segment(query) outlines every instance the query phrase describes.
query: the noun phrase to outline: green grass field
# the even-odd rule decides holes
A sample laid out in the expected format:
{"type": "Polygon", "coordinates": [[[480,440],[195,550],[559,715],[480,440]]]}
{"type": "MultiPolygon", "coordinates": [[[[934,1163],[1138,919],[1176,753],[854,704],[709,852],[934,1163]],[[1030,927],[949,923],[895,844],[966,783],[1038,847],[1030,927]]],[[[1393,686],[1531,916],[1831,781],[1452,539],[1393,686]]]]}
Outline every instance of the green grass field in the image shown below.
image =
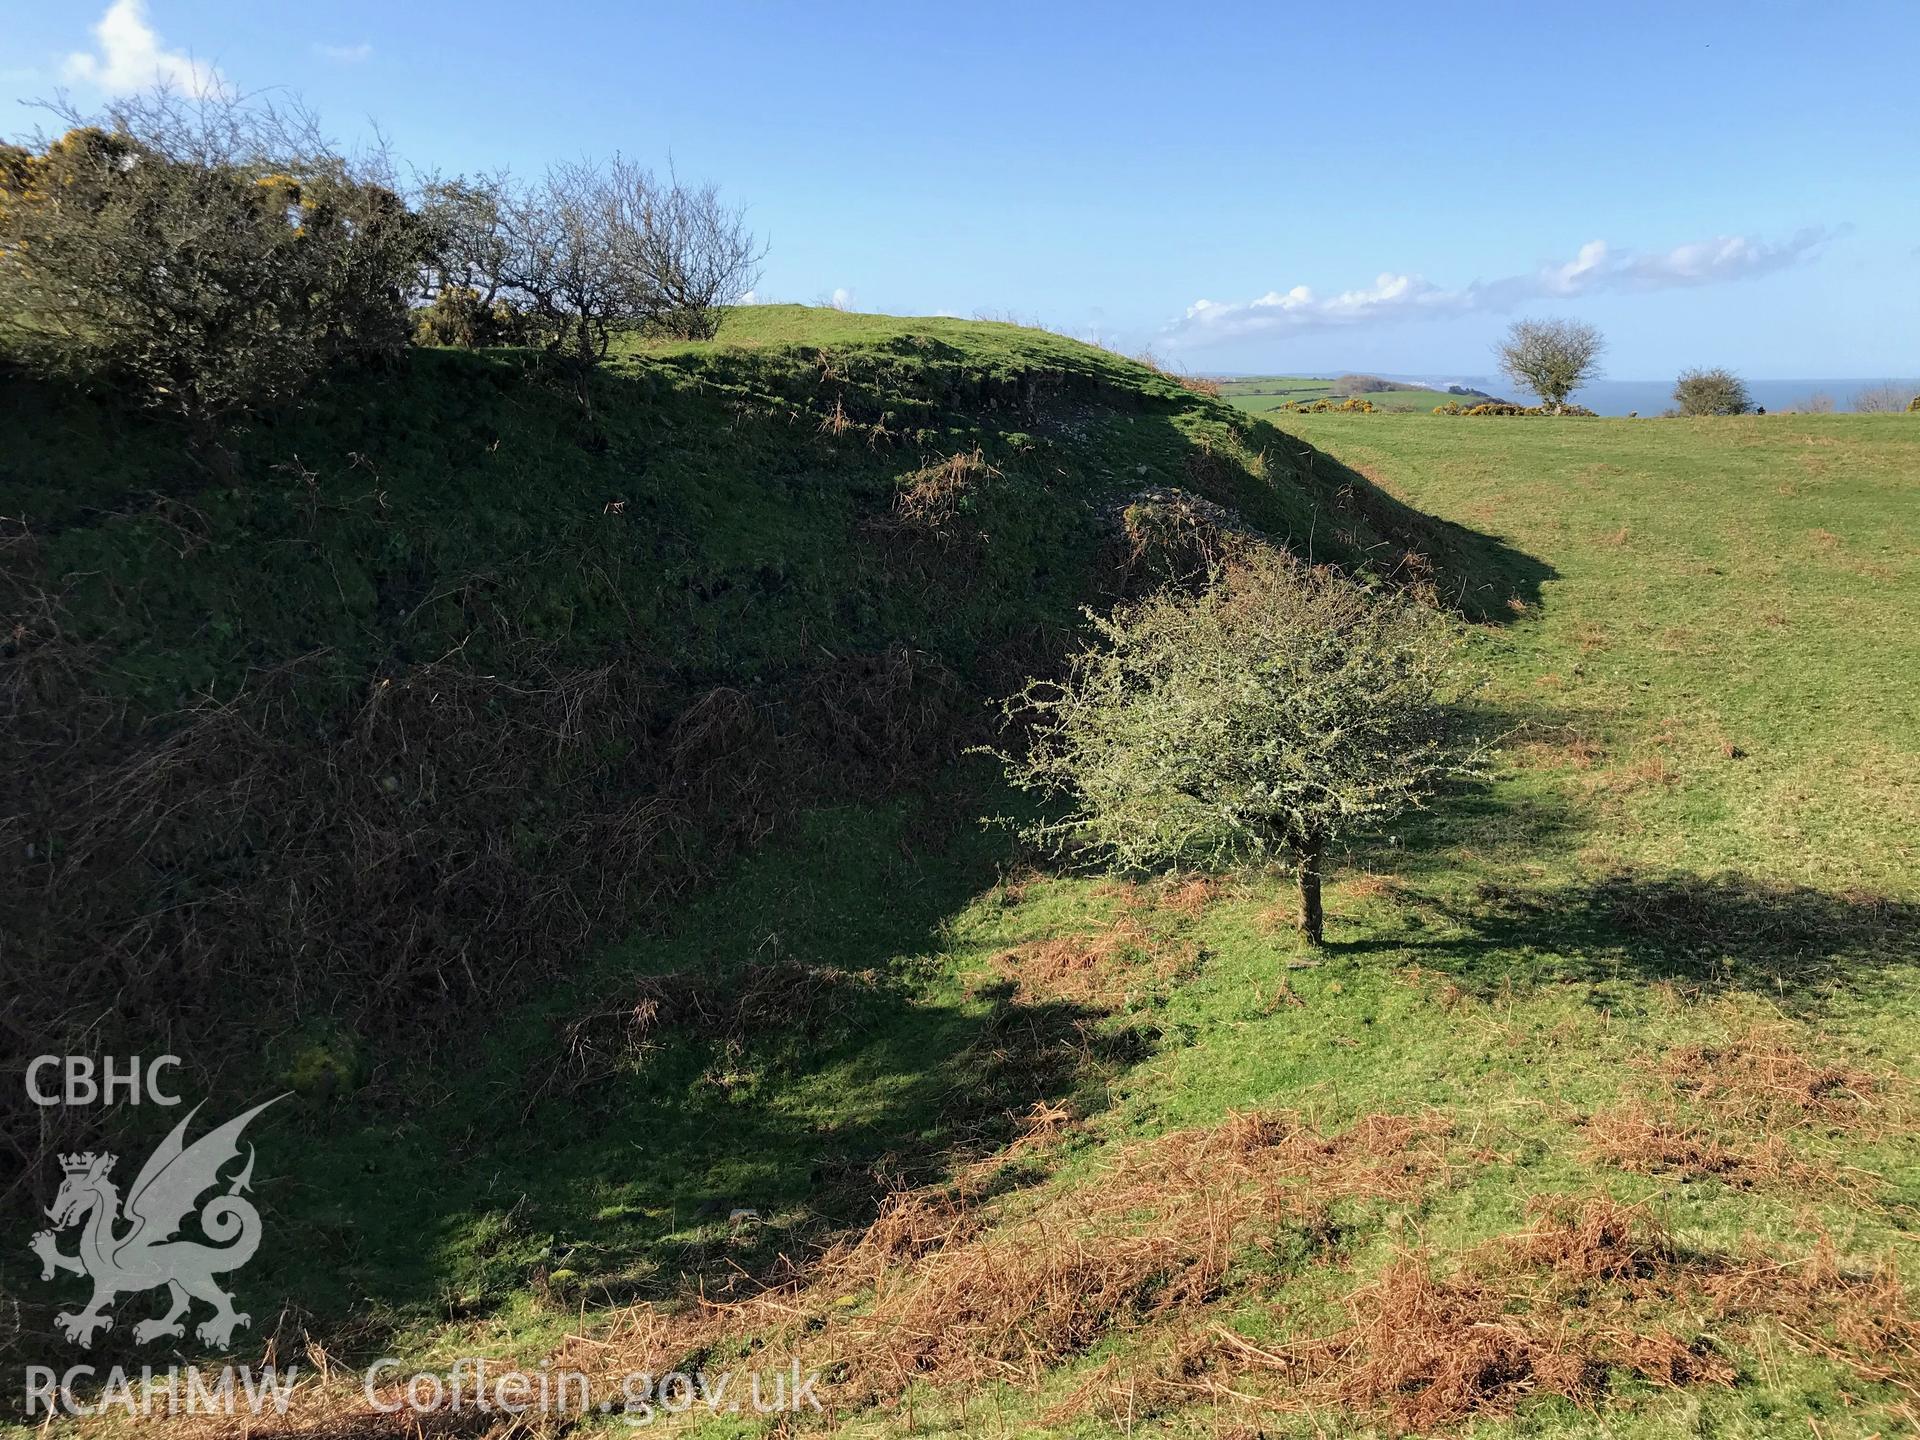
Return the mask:
{"type": "MultiPolygon", "coordinates": [[[[1536,1197],[1605,1195],[1638,1207],[1689,1255],[1764,1253],[1792,1271],[1829,1242],[1850,1274],[1913,1251],[1920,1159],[1906,1105],[1915,1076],[1916,758],[1920,426],[1849,418],[1656,425],[1312,418],[1301,432],[1414,504],[1495,533],[1552,568],[1537,607],[1485,635],[1483,650],[1514,731],[1495,783],[1350,859],[1333,894],[1330,951],[1311,962],[1289,933],[1285,882],[1247,875],[1204,886],[1025,873],[972,815],[998,803],[984,773],[912,803],[819,812],[794,841],[758,856],[662,937],[616,955],[582,990],[603,997],[630,971],[749,967],[766,956],[855,977],[745,1042],[674,1043],[528,1115],[539,1149],[485,1137],[489,1093],[518,1097],[545,1057],[531,1040],[453,1102],[478,1144],[457,1177],[430,1173],[450,1117],[415,1136],[364,1137],[365,1165],[420,1175],[416,1197],[384,1208],[396,1236],[433,1235],[417,1284],[463,1320],[396,1312],[397,1333],[424,1361],[503,1349],[530,1356],[578,1331],[624,1334],[621,1305],[685,1272],[764,1264],[835,1204],[821,1171],[896,1166],[921,1195],[965,1195],[980,1285],[1006,1278],[1016,1335],[989,1335],[932,1260],[895,1262],[877,1283],[834,1274],[786,1304],[814,1317],[796,1336],[778,1309],[695,1335],[738,1357],[783,1348],[847,1367],[844,1425],[858,1432],[951,1433],[1125,1422],[1134,1386],[1154,1396],[1132,1428],[1211,1431],[1235,1414],[1277,1434],[1370,1432],[1383,1416],[1324,1402],[1298,1413],[1271,1371],[1216,1356],[1189,1404],[1167,1398],[1179,1344],[1218,1328],[1266,1351],[1341,1326],[1341,1300],[1410,1249],[1445,1275],[1478,1245],[1536,1224],[1536,1197]],[[1171,1271],[1201,1263],[1147,1211],[1116,1219],[1088,1203],[1143,1142],[1263,1108],[1300,1112],[1329,1134],[1379,1115],[1425,1117],[1448,1134],[1445,1178],[1237,1235],[1244,1248],[1199,1300],[1157,1315],[1148,1296],[1091,1304],[1086,1341],[1062,1340],[1057,1298],[1019,1268],[1034,1243],[1100,1250],[1113,1229],[1167,1243],[1171,1271]],[[1673,1056],[1775,1053],[1869,1081],[1839,1106],[1668,1079],[1673,1056]],[[906,1390],[849,1359],[912,1348],[912,1319],[953,1325],[995,1363],[936,1351],[906,1390]],[[1596,1152],[1596,1126],[1649,1115],[1673,1139],[1624,1165],[1596,1152]],[[745,1232],[723,1218],[736,1206],[760,1212],[745,1232]]],[[[1728,1364],[1736,1383],[1663,1386],[1614,1374],[1583,1403],[1509,1396],[1473,1433],[1661,1435],[1886,1434],[1906,1416],[1907,1392],[1822,1351],[1787,1319],[1714,1318],[1698,1298],[1615,1300],[1600,1294],[1568,1305],[1572,1317],[1665,1326],[1728,1364]]],[[[390,1288],[399,1252],[363,1221],[338,1234],[354,1261],[334,1273],[390,1288]]],[[[626,1346],[634,1363],[669,1364],[670,1339],[626,1346]]],[[[365,1210],[364,1188],[340,1180],[341,1215],[365,1210]]]]}
{"type": "MultiPolygon", "coordinates": [[[[1920,929],[1920,418],[1832,416],[1678,422],[1297,415],[1238,434],[1248,506],[1320,559],[1381,544],[1347,512],[1261,500],[1251,477],[1286,474],[1301,496],[1336,496],[1357,471],[1400,502],[1480,534],[1463,553],[1526,580],[1474,633],[1504,740],[1495,776],[1345,857],[1328,891],[1328,947],[1310,954],[1294,935],[1286,876],[1113,876],[1049,871],[986,820],[1015,806],[988,760],[963,756],[923,782],[811,804],[692,898],[501,1013],[476,1015],[458,1058],[408,1072],[406,1102],[316,1109],[299,1153],[277,1143],[260,1166],[275,1244],[247,1274],[250,1293],[285,1295],[343,1365],[390,1353],[427,1367],[472,1354],[620,1371],[818,1366],[828,1414],[799,1428],[854,1435],[1150,1434],[1863,1437],[1904,1433],[1920,1411],[1920,1323],[1886,1267],[1920,1263],[1920,1138],[1914,1130],[1920,929]]],[[[701,539],[675,562],[717,584],[781,563],[801,599],[871,582],[842,513],[893,493],[897,463],[866,436],[827,437],[819,398],[767,405],[826,342],[870,377],[944,346],[966,395],[1006,366],[1095,366],[1101,385],[1148,383],[1007,328],[778,311],[722,344],[637,352],[620,384],[652,397],[614,438],[634,505],[701,539]],[[719,462],[704,435],[742,397],[771,409],[708,492],[681,483],[719,462]],[[808,438],[770,495],[741,457],[779,465],[781,425],[808,438]],[[733,540],[699,529],[717,514],[754,521],[733,540]]],[[[1169,388],[1137,414],[1075,398],[1059,431],[984,441],[1045,525],[989,509],[1001,585],[1049,574],[1048,613],[1065,610],[1068,586],[1037,557],[1084,542],[1072,518],[1108,475],[1214,453],[1224,420],[1169,388]]],[[[753,607],[725,601],[695,651],[728,684],[828,637],[834,646],[926,628],[955,656],[1004,621],[991,599],[933,587],[903,619],[820,607],[748,644],[753,607]]],[[[152,641],[128,688],[191,664],[216,680],[250,660],[197,621],[152,641]]],[[[541,493],[600,514],[604,475],[574,456],[541,493]]],[[[532,475],[548,414],[517,411],[500,461],[532,475]]],[[[699,1411],[658,1429],[772,1434],[773,1421],[699,1411]]],[[[354,1382],[313,1391],[312,1434],[358,1412],[354,1382]]],[[[455,481],[423,463],[392,505],[428,507],[455,481]]],[[[532,527],[517,483],[478,493],[502,523],[532,527]]],[[[579,646],[615,620],[558,592],[579,646]]],[[[683,592],[663,588],[656,633],[668,634],[683,592]]],[[[437,456],[433,429],[386,435],[437,456]]],[[[981,438],[942,419],[942,450],[981,438]]],[[[485,548],[481,526],[445,543],[485,548]]]]}
{"type": "MultiPolygon", "coordinates": [[[[1331,398],[1332,377],[1260,376],[1221,380],[1223,398],[1250,413],[1268,415],[1289,403],[1308,404],[1315,400],[1331,398]]],[[[1364,398],[1383,411],[1430,413],[1435,406],[1457,399],[1464,403],[1473,403],[1470,399],[1419,387],[1368,392],[1364,398]]]]}

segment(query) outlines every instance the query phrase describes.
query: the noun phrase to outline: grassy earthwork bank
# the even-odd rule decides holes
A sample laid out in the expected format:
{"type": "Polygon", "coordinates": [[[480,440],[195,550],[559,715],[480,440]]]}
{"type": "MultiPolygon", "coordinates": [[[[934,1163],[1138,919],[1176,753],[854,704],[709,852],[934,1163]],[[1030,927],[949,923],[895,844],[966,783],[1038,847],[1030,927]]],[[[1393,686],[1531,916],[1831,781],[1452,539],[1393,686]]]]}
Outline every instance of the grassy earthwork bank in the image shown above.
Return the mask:
{"type": "MultiPolygon", "coordinates": [[[[289,1085],[298,1101],[256,1140],[267,1245],[235,1282],[256,1323],[236,1355],[308,1362],[286,1433],[402,1433],[366,1410],[350,1367],[385,1353],[426,1369],[472,1355],[595,1372],[817,1368],[827,1414],[780,1422],[729,1411],[655,1423],[704,1433],[1631,1436],[1875,1436],[1920,1424],[1920,1166],[1912,1040],[1920,994],[1920,419],[1896,415],[1633,421],[1287,414],[1280,429],[1102,352],[1007,327],[769,308],[739,314],[715,344],[633,349],[601,379],[590,420],[516,354],[432,354],[242,439],[237,484],[188,473],[135,420],[25,386],[5,399],[30,446],[5,464],[16,590],[48,608],[42,709],[124,726],[70,760],[79,726],[27,737],[48,765],[46,812],[105,794],[121,807],[60,838],[104,864],[129,813],[157,835],[164,864],[76,890],[54,861],[35,883],[97,905],[78,922],[16,908],[51,956],[112,950],[123,986],[160,995],[134,920],[185,909],[162,938],[217,991],[172,1023],[214,1037],[248,1009],[257,1039],[192,1056],[218,1110],[289,1085]],[[1044,864],[989,820],[1017,806],[984,756],[990,700],[1057,657],[1083,604],[1109,604],[1245,533],[1395,584],[1419,580],[1467,615],[1502,745],[1493,775],[1340,859],[1324,951],[1297,940],[1286,876],[1077,874],[1044,864]]],[[[22,1266],[0,1269],[24,1359],[65,1293],[22,1266]]],[[[78,958],[63,993],[99,997],[78,958]]]]}

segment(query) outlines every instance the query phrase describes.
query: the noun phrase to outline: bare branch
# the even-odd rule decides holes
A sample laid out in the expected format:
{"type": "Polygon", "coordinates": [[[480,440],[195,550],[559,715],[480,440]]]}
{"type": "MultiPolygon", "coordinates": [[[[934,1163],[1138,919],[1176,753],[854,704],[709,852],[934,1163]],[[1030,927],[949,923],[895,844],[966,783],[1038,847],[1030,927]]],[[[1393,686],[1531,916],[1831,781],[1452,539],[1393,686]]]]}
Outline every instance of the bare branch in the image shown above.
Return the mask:
{"type": "Polygon", "coordinates": [[[1544,404],[1557,412],[1564,410],[1570,393],[1599,375],[1599,358],[1605,347],[1604,338],[1595,326],[1579,321],[1525,319],[1514,322],[1496,352],[1502,372],[1517,384],[1532,390],[1544,404]]]}

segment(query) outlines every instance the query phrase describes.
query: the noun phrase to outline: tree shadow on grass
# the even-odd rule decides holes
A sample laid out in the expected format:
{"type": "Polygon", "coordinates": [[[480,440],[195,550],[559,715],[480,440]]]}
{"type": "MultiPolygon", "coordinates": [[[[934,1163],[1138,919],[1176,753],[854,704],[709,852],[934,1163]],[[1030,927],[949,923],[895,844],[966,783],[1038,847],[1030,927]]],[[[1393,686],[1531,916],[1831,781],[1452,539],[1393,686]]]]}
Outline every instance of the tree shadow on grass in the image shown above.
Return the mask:
{"type": "Polygon", "coordinates": [[[1341,943],[1329,948],[1351,954],[1396,950],[1440,960],[1459,983],[1490,994],[1512,981],[1515,957],[1535,956],[1540,980],[1670,982],[1707,992],[1749,991],[1812,1009],[1839,994],[1860,997],[1890,992],[1904,984],[1920,962],[1920,904],[1864,892],[1833,892],[1731,872],[1707,876],[1688,873],[1620,870],[1588,882],[1561,887],[1479,885],[1471,905],[1451,905],[1424,897],[1419,902],[1465,932],[1448,938],[1372,940],[1341,943]]]}
{"type": "MultiPolygon", "coordinates": [[[[1513,784],[1514,775],[1451,778],[1419,808],[1404,813],[1383,830],[1358,833],[1338,858],[1343,866],[1392,874],[1404,881],[1441,880],[1458,874],[1464,856],[1475,866],[1520,867],[1539,863],[1543,857],[1568,854],[1588,837],[1593,817],[1574,802],[1564,784],[1513,784]]],[[[1576,711],[1535,706],[1524,709],[1479,702],[1464,713],[1460,721],[1474,741],[1491,752],[1508,751],[1547,736],[1583,734],[1582,716],[1576,711]]]]}
{"type": "MultiPolygon", "coordinates": [[[[608,404],[592,424],[527,378],[523,361],[423,354],[375,408],[367,385],[343,385],[304,410],[260,422],[244,449],[256,477],[286,455],[334,453],[375,416],[376,451],[394,478],[372,493],[341,459],[329,504],[311,511],[282,483],[233,491],[235,530],[292,539],[316,595],[338,590],[335,557],[357,557],[381,602],[376,616],[331,604],[255,606],[255,566],[208,572],[210,550],[155,573],[147,617],[114,640],[160,675],[207,673],[206,685],[328,640],[313,616],[337,627],[343,677],[445,653],[443,638],[485,634],[445,582],[486,572],[502,593],[524,584],[526,616],[567,615],[554,663],[602,664],[637,634],[676,633],[688,671],[732,679],[822,640],[858,649],[909,641],[964,666],[1024,628],[1070,624],[1095,562],[1091,513],[1151,475],[1235,506],[1252,525],[1314,557],[1414,575],[1413,556],[1486,591],[1486,612],[1535,601],[1547,568],[1491,539],[1420,515],[1320,452],[1290,441],[1291,474],[1222,459],[1189,423],[1192,400],[1115,396],[1105,380],[965,372],[861,397],[825,385],[817,372],[730,358],[732,388],[679,384],[663,374],[603,376],[608,404]],[[982,497],[989,569],[954,564],[945,589],[910,596],[855,542],[929,453],[1007,439],[1003,405],[1040,419],[1063,400],[1073,409],[1054,453],[1007,467],[1009,483],[982,497]],[[657,630],[636,623],[627,602],[588,605],[542,544],[503,552],[501,536],[541,535],[568,553],[685,577],[686,615],[662,602],[657,630]],[[286,630],[263,626],[249,646],[208,646],[196,596],[203,580],[236,612],[303,616],[286,630]],[[797,543],[849,561],[811,591],[795,588],[784,561],[797,543]],[[843,397],[866,424],[837,449],[798,416],[840,413],[843,397]],[[881,446],[880,428],[940,419],[930,451],[881,446]],[[434,564],[392,543],[404,533],[434,537],[434,564]],[[801,640],[766,632],[766,615],[781,614],[801,640]],[[992,603],[949,603],[963,589],[992,603]]],[[[364,1352],[437,1319],[491,1319],[519,1296],[595,1302],[670,1292],[688,1276],[753,1269],[768,1253],[862,1219],[889,1189],[1006,1142],[1033,1104],[1099,1108],[1104,1081],[1155,1043],[1088,1005],[907,983],[900,960],[939,950],[943,924],[993,879],[995,854],[983,845],[921,854],[899,824],[812,834],[803,852],[757,857],[642,954],[500,1013],[460,1015],[469,1050],[447,1066],[382,1054],[407,1027],[344,1034],[342,1046],[405,1077],[408,1094],[317,1100],[260,1135],[265,1247],[238,1282],[254,1314],[304,1314],[364,1352]],[[730,979],[776,961],[810,977],[836,971],[836,1007],[813,1020],[773,1017],[744,1036],[667,1036],[584,1087],[541,1093],[538,1068],[557,1026],[636,992],[625,980],[672,971],[730,979]],[[729,1225],[734,1208],[760,1212],[752,1225],[729,1225]]],[[[169,451],[68,414],[94,447],[37,446],[26,494],[60,500],[55,523],[78,527],[97,511],[120,512],[172,466],[169,451]],[[126,461],[82,482],[86,456],[105,448],[126,461]]],[[[53,1311],[74,1298],[64,1282],[23,1286],[22,1331],[46,1344],[53,1311]]],[[[105,1360],[169,1358],[124,1342],[151,1299],[128,1296],[105,1360]]],[[[316,1020],[353,1015],[357,996],[316,1000],[316,1020]]],[[[466,659],[479,667],[512,660],[479,638],[466,659]]],[[[476,942],[475,963],[521,963],[476,942]]]]}
{"type": "MultiPolygon", "coordinates": [[[[612,1138],[651,1133],[672,1153],[671,1173],[608,1153],[625,1147],[561,1147],[546,1158],[550,1177],[594,1198],[582,1207],[567,1190],[545,1202],[549,1220],[569,1229],[575,1242],[552,1261],[573,1273],[572,1286],[602,1308],[678,1297],[692,1289],[717,1300],[752,1292],[759,1276],[866,1225],[889,1196],[903,1189],[941,1184],[974,1162],[987,1162],[1024,1134],[1033,1115],[1064,1111],[1080,1119],[1104,1109],[1107,1083],[1152,1052],[1158,1037],[1149,1027],[1110,1023],[1107,1011],[1071,1000],[1023,1000],[1004,981],[983,985],[959,1001],[931,1000],[897,976],[781,960],[752,962],[714,984],[704,976],[687,977],[713,1007],[697,1017],[676,1006],[670,1037],[656,1045],[616,1026],[612,1064],[540,1104],[531,1115],[536,1131],[562,1123],[612,1138]],[[785,1017],[768,1013],[751,997],[771,982],[794,1008],[785,1017]],[[615,1190],[622,1204],[601,1204],[615,1190]]],[[[498,1288],[540,1287],[539,1259],[522,1254],[498,1288]]],[[[1010,1159],[991,1184],[996,1192],[1040,1177],[1010,1159]]],[[[637,990],[641,1010],[654,1003],[656,984],[642,980],[637,990]]]]}
{"type": "MultiPolygon", "coordinates": [[[[488,1054],[436,1104],[359,1117],[297,1158],[276,1146],[275,1180],[263,1181],[269,1244],[246,1283],[256,1314],[281,1295],[299,1322],[345,1359],[376,1355],[444,1320],[489,1326],[508,1349],[532,1298],[553,1314],[701,1294],[715,1298],[751,1291],[761,1277],[868,1223],[891,1193],[987,1167],[1043,1113],[1083,1118],[1105,1108],[1108,1083],[1156,1048],[1157,1032],[1091,1004],[1019,993],[1003,982],[962,983],[947,922],[998,879],[1001,845],[971,821],[998,797],[943,789],[907,800],[814,813],[657,933],[504,1024],[518,1041],[488,1054]]],[[[1024,1145],[989,1180],[999,1190],[1040,1178],[1024,1145]]]]}

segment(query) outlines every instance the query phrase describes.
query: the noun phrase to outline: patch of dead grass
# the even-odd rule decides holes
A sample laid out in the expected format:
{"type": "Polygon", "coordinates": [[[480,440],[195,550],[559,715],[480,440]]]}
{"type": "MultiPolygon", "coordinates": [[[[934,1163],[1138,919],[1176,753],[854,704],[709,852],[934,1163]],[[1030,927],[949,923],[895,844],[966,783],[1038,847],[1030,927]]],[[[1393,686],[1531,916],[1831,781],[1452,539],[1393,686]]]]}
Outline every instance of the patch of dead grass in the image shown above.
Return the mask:
{"type": "Polygon", "coordinates": [[[872,1302],[832,1347],[844,1382],[874,1400],[896,1393],[912,1378],[947,1385],[1028,1376],[1081,1352],[1113,1328],[1142,1324],[1203,1306],[1217,1295],[1236,1255],[1284,1226],[1323,1236],[1326,1206],[1341,1198],[1408,1201],[1449,1174],[1451,1124],[1443,1115],[1371,1115],[1340,1132],[1324,1133],[1292,1113],[1236,1114],[1218,1126],[1180,1132],[1121,1153],[1109,1167],[967,1245],[947,1247],[911,1272],[880,1275],[872,1302]]]}
{"type": "Polygon", "coordinates": [[[1225,887],[1218,878],[1206,876],[1191,876],[1179,878],[1163,886],[1156,895],[1156,903],[1158,907],[1190,918],[1196,916],[1221,895],[1225,887]]]}
{"type": "Polygon", "coordinates": [[[970,452],[958,452],[929,464],[907,476],[892,504],[895,523],[904,528],[930,534],[943,533],[958,520],[965,505],[984,481],[998,477],[1001,472],[987,461],[978,445],[970,452]]]}
{"type": "Polygon", "coordinates": [[[1617,768],[1609,769],[1594,777],[1590,787],[1615,795],[1627,795],[1651,789],[1668,787],[1679,783],[1682,774],[1665,753],[1654,753],[1617,768]]]}
{"type": "MultiPolygon", "coordinates": [[[[812,1257],[778,1262],[756,1292],[736,1301],[690,1295],[678,1305],[637,1305],[619,1312],[598,1334],[571,1336],[551,1358],[552,1366],[576,1368],[605,1381],[625,1374],[697,1368],[702,1356],[751,1353],[767,1368],[793,1359],[829,1377],[821,1391],[841,1410],[894,1403],[913,1382],[970,1389],[996,1381],[1031,1382],[1111,1333],[1196,1314],[1221,1294],[1236,1259],[1288,1232],[1323,1250],[1338,1238],[1326,1208],[1339,1199],[1407,1203],[1448,1178],[1457,1164],[1451,1121],[1441,1113],[1368,1115],[1342,1130],[1323,1131],[1295,1113],[1262,1111],[1127,1147],[1079,1183],[1046,1191],[1002,1194],[996,1182],[1012,1151],[981,1158],[946,1181],[892,1195],[864,1230],[831,1243],[812,1257]]],[[[305,1391],[289,1416],[266,1427],[280,1434],[392,1433],[350,1377],[338,1386],[305,1391]]],[[[1013,1150],[1044,1148],[1060,1130],[1042,1114],[1013,1150]]],[[[424,1434],[448,1429],[430,1413],[420,1418],[424,1434]]]]}
{"type": "Polygon", "coordinates": [[[1598,741],[1589,736],[1573,733],[1561,737],[1530,741],[1518,747],[1512,752],[1516,763],[1524,769],[1569,769],[1586,772],[1606,758],[1606,750],[1598,741]]]}
{"type": "Polygon", "coordinates": [[[1894,1078],[1842,1062],[1813,1059],[1799,1043],[1794,1028],[1783,1022],[1763,1021],[1739,1027],[1718,1043],[1684,1047],[1666,1052],[1651,1064],[1656,1075],[1718,1117],[1776,1128],[1812,1124],[1851,1129],[1867,1124],[1893,1091],[1894,1078]]]}
{"type": "Polygon", "coordinates": [[[1808,1256],[1786,1261],[1751,1247],[1736,1254],[1711,1254],[1682,1248],[1646,1211],[1604,1196],[1537,1198],[1529,1227],[1469,1251],[1451,1268],[1426,1248],[1403,1251],[1344,1300],[1342,1322],[1324,1334],[1261,1345],[1216,1323],[1201,1340],[1178,1344],[1147,1373],[1084,1396],[1086,1409],[1115,1417],[1122,1398],[1132,1412],[1154,1413],[1201,1401],[1242,1413],[1335,1410],[1387,1420],[1397,1430],[1427,1432],[1510,1415],[1527,1399],[1549,1393],[1590,1408],[1623,1374],[1660,1388],[1731,1387],[1741,1374],[1726,1347],[1769,1329],[1800,1350],[1837,1361],[1861,1377],[1913,1393],[1920,1376],[1920,1324],[1892,1266],[1844,1267],[1824,1239],[1808,1256]]]}
{"type": "Polygon", "coordinates": [[[1777,1185],[1806,1190],[1833,1188],[1842,1182],[1834,1168],[1798,1158],[1779,1134],[1767,1135],[1752,1141],[1725,1138],[1672,1112],[1657,1112],[1635,1102],[1596,1111],[1584,1124],[1587,1158],[1632,1173],[1647,1175],[1678,1175],[1691,1179],[1714,1178],[1732,1186],[1777,1185]]]}
{"type": "Polygon", "coordinates": [[[1016,997],[1024,1001],[1063,1000],[1106,1006],[1123,1004],[1144,987],[1165,982],[1198,960],[1192,947],[1175,947],[1155,942],[1133,923],[1124,920],[1104,932],[1089,936],[1061,936],[1020,946],[1001,953],[993,960],[996,973],[1014,986],[1016,997]]]}
{"type": "Polygon", "coordinates": [[[1591,622],[1583,622],[1575,627],[1572,637],[1575,643],[1583,653],[1591,653],[1609,647],[1612,642],[1611,633],[1606,626],[1591,622]]]}
{"type": "Polygon", "coordinates": [[[1842,1191],[1861,1204],[1873,1204],[1883,1185],[1878,1177],[1821,1150],[1829,1137],[1873,1138],[1906,1121],[1899,1076],[1873,1073],[1852,1063],[1815,1059],[1808,1048],[1821,1042],[1783,1020],[1737,1020],[1718,1041],[1675,1048],[1636,1060],[1636,1067],[1656,1087],[1654,1095],[1601,1109],[1582,1122],[1587,1158],[1631,1173],[1717,1179],[1736,1187],[1775,1186],[1813,1194],[1842,1191]],[[1788,1138],[1797,1133],[1804,1139],[1797,1147],[1788,1138]]]}

